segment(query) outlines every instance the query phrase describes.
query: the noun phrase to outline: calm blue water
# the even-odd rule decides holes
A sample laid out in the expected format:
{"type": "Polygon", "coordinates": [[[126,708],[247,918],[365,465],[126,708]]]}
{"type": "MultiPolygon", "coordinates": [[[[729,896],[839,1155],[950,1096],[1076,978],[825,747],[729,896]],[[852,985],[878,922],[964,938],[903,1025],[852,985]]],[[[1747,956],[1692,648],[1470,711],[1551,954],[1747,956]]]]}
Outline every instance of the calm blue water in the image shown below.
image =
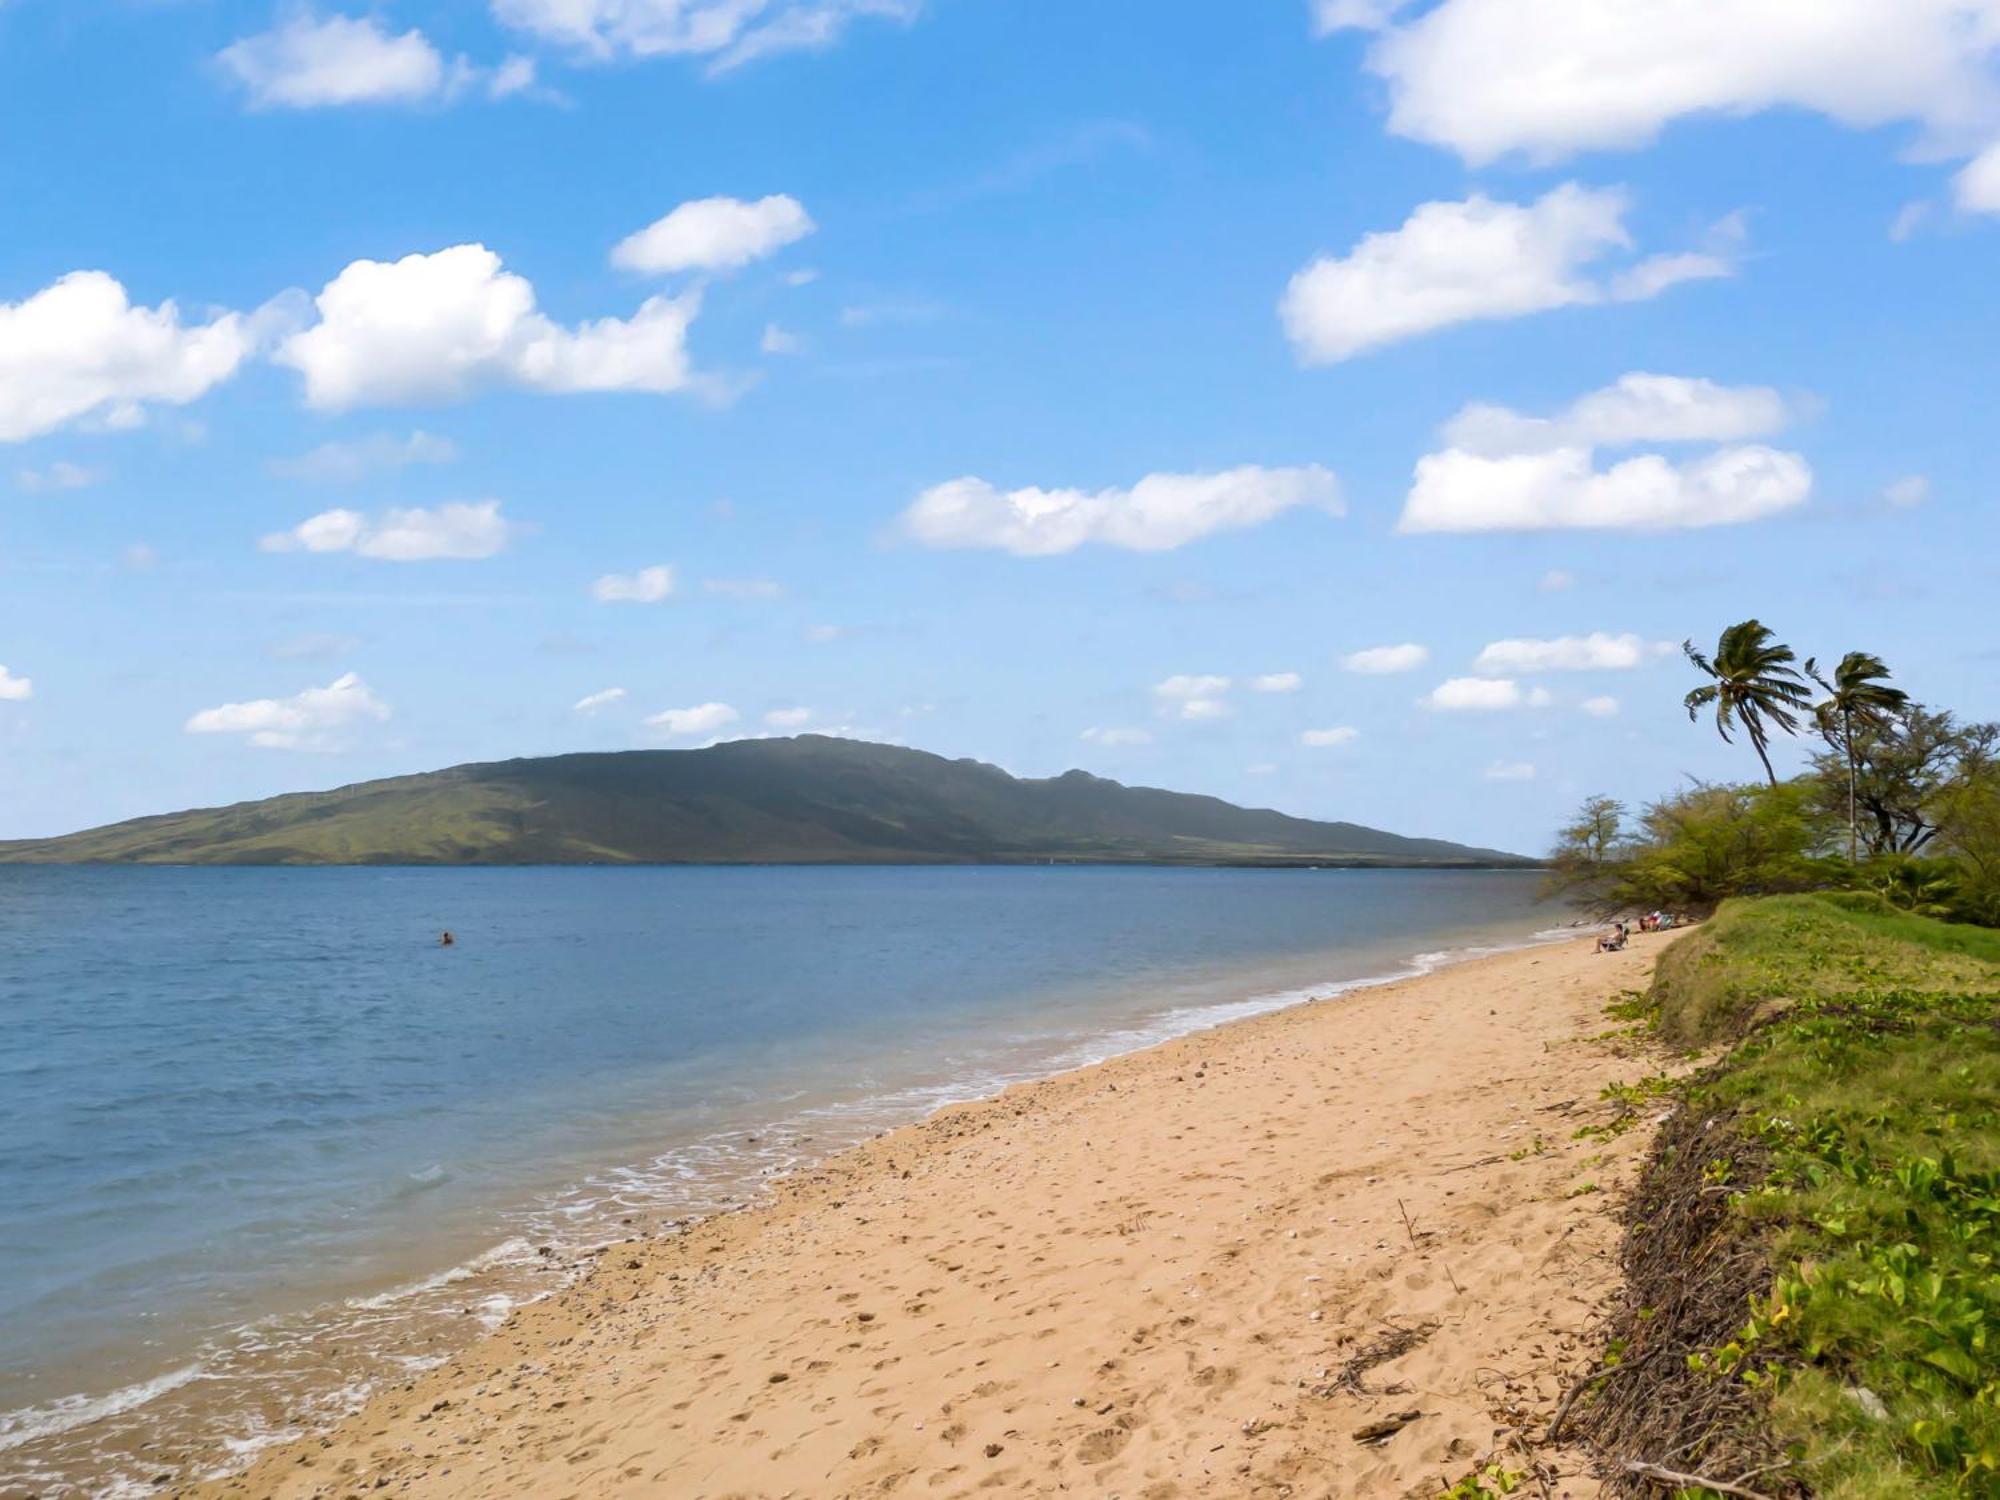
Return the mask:
{"type": "Polygon", "coordinates": [[[739,1200],[763,1176],[956,1098],[1355,980],[1405,971],[1417,955],[1521,939],[1555,919],[1533,903],[1533,874],[1055,868],[322,870],[0,869],[0,1414],[0,1489],[10,1480],[98,1489],[133,1469],[136,1443],[202,1442],[283,1434],[347,1402],[390,1361],[450,1343],[562,1275],[572,1247],[739,1200]]]}

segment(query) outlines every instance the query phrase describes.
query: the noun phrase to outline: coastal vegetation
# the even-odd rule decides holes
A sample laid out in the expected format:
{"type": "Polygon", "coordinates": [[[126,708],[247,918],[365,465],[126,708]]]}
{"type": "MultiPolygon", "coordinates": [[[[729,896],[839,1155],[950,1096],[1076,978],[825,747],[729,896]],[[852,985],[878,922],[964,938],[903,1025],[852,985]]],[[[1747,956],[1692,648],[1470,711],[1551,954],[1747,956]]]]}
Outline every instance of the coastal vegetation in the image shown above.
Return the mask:
{"type": "Polygon", "coordinates": [[[1873,1500],[2000,1494],[2000,997],[2000,933],[1895,910],[1880,898],[1813,895],[1732,901],[1662,958],[1649,998],[1660,1032],[1680,1044],[1735,1040],[1720,1060],[1685,1084],[1627,1212],[1626,1298],[1579,1419],[1631,1494],[1660,1493],[1652,1466],[1717,1481],[1680,1491],[1873,1500]]]}
{"type": "Polygon", "coordinates": [[[1216,798],[1131,786],[1075,771],[1047,779],[1018,778],[990,764],[843,738],[804,735],[730,742],[702,749],[583,754],[479,764],[230,806],[149,817],[54,839],[0,842],[0,863],[342,864],[845,863],[1113,862],[1258,865],[1527,866],[1533,862],[1495,850],[1234,806],[1216,798]]]}
{"type": "Polygon", "coordinates": [[[1692,719],[1710,711],[1717,731],[1732,744],[1740,731],[1766,773],[1760,783],[1692,782],[1635,812],[1613,797],[1592,796],[1560,832],[1549,863],[1551,889],[1600,914],[1637,910],[1708,911],[1731,897],[1845,890],[1877,896],[1893,908],[1965,922],[2000,925],[2000,724],[1960,721],[1952,712],[1923,705],[1893,685],[1888,667],[1873,653],[1850,651],[1826,674],[1812,657],[1803,661],[1754,618],[1726,629],[1712,653],[1687,644],[1684,653],[1705,679],[1682,700],[1692,719]],[[1818,744],[1805,773],[1781,780],[1771,764],[1770,745],[1775,734],[1811,736],[1818,744]]]}

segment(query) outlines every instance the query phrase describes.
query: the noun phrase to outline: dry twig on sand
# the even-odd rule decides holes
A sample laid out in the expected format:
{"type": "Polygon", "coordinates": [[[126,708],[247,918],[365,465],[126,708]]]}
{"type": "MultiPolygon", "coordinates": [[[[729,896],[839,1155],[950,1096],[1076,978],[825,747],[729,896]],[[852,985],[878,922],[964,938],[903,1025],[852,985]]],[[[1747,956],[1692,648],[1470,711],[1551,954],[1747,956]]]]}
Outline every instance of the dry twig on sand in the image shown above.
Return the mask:
{"type": "Polygon", "coordinates": [[[1701,1475],[1672,1470],[1659,1465],[1637,1460],[1626,1460],[1623,1466],[1627,1471],[1660,1484],[1682,1487],[1703,1488],[1749,1500],[1770,1500],[1764,1494],[1733,1483],[1701,1475]]]}
{"type": "Polygon", "coordinates": [[[1396,1358],[1426,1341],[1441,1326],[1436,1321],[1414,1326],[1393,1325],[1346,1360],[1332,1381],[1318,1389],[1315,1394],[1330,1395],[1343,1390],[1362,1395],[1368,1394],[1362,1376],[1371,1369],[1396,1358]]]}

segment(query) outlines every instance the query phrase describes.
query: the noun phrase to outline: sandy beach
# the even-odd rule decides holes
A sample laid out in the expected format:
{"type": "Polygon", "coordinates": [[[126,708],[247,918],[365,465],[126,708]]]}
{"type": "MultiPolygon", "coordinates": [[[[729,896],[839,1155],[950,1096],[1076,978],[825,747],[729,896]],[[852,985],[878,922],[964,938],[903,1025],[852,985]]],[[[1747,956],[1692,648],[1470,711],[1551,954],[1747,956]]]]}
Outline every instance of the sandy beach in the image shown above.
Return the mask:
{"type": "MultiPolygon", "coordinates": [[[[1573,1373],[1591,1357],[1591,1320],[1615,1285],[1616,1206],[1651,1132],[1575,1140],[1577,1127],[1611,1117],[1603,1086],[1658,1069],[1617,1037],[1604,1005],[1645,980],[1664,938],[1642,936],[1624,954],[1600,955],[1584,940],[1495,955],[1422,977],[1229,1025],[939,1113],[780,1183],[759,1206],[604,1252],[594,1273],[442,1367],[386,1392],[329,1435],[270,1450],[242,1475],[173,1493],[208,1496],[799,1497],[1089,1494],[1121,1497],[1431,1495],[1493,1454],[1520,1471],[1513,1435],[1542,1429],[1573,1373]],[[1356,1430],[1415,1412],[1391,1437],[1363,1443],[1356,1430]]],[[[1596,1494],[1582,1454],[1543,1448],[1545,1494],[1596,1494]]]]}

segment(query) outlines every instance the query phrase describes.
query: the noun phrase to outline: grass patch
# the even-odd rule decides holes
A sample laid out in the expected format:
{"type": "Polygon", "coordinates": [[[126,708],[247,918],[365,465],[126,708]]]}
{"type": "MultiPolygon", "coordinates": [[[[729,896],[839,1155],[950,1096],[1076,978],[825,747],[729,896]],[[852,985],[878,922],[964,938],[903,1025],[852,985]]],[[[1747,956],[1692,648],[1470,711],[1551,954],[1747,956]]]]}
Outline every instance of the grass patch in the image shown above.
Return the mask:
{"type": "Polygon", "coordinates": [[[1665,1039],[1688,1048],[1738,1037],[1801,997],[1890,989],[1954,992],[1991,991],[2000,962],[2000,930],[1959,925],[1820,896],[1795,896],[1726,902],[1708,923],[1665,949],[1657,963],[1651,995],[1665,1039]]]}
{"type": "MultiPolygon", "coordinates": [[[[1618,1319],[1606,1376],[1583,1420],[1611,1461],[1637,1458],[1730,1481],[1756,1469],[1758,1492],[1839,1500],[1914,1500],[2000,1496],[2000,934],[1806,897],[1727,905],[1709,929],[1668,950],[1656,986],[1664,1027],[1676,1016],[1690,1031],[1756,1025],[1745,1041],[1687,1088],[1628,1210],[1626,1312],[1618,1319]]],[[[1621,1492],[1648,1492],[1636,1477],[1621,1492]]]]}

